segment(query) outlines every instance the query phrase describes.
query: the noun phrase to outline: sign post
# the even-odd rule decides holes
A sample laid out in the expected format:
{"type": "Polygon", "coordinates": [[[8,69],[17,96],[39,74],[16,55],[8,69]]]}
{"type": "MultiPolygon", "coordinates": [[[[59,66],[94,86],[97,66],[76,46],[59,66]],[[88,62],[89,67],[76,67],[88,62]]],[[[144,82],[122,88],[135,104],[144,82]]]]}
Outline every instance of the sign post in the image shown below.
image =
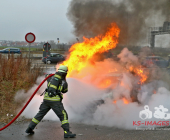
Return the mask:
{"type": "Polygon", "coordinates": [[[29,62],[30,60],[30,47],[31,43],[33,43],[34,42],[36,38],[34,34],[30,32],[31,33],[27,33],[25,36],[25,40],[29,43],[29,62]]]}
{"type": "Polygon", "coordinates": [[[48,50],[48,41],[47,43],[47,47],[46,60],[46,72],[47,70],[47,60],[48,54],[47,56],[48,50]]]}
{"type": "Polygon", "coordinates": [[[59,45],[59,38],[57,38],[58,42],[59,45]]]}
{"type": "Polygon", "coordinates": [[[48,42],[44,44],[43,47],[43,57],[47,58],[46,59],[46,71],[47,69],[47,65],[48,61],[47,60],[48,56],[50,56],[50,52],[51,46],[48,42]]]}

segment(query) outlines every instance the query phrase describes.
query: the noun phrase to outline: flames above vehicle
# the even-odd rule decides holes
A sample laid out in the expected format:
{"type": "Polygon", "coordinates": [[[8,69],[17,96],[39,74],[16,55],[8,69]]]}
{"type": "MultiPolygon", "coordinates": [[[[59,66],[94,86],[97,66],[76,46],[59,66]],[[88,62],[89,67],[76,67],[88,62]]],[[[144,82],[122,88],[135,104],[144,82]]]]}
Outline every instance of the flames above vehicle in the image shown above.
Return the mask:
{"type": "MultiPolygon", "coordinates": [[[[84,41],[83,42],[72,45],[69,51],[69,55],[65,61],[61,64],[68,66],[68,77],[72,77],[80,79],[82,79],[87,82],[91,82],[91,83],[99,88],[115,88],[117,83],[124,88],[131,91],[131,87],[130,87],[125,83],[119,79],[120,75],[120,73],[132,73],[133,76],[138,77],[139,81],[138,79],[137,85],[141,85],[146,82],[148,76],[140,66],[141,65],[131,65],[127,67],[121,68],[123,67],[119,64],[110,59],[104,60],[100,62],[96,61],[96,57],[95,54],[100,54],[109,50],[116,48],[118,41],[120,30],[116,24],[114,23],[113,22],[104,35],[99,35],[93,38],[89,38],[83,37],[84,41]]],[[[123,100],[124,104],[129,104],[130,100],[125,98],[125,97],[120,98],[123,100]]],[[[116,103],[115,99],[113,103],[116,103]]]]}
{"type": "Polygon", "coordinates": [[[81,43],[77,43],[71,46],[70,51],[69,49],[70,55],[68,58],[63,64],[68,66],[69,71],[68,76],[71,76],[71,73],[74,71],[79,72],[90,63],[94,60],[93,59],[94,54],[98,53],[102,53],[114,48],[115,48],[118,43],[118,39],[120,31],[118,27],[115,23],[112,23],[110,28],[108,28],[108,31],[104,34],[106,35],[98,35],[97,37],[88,39],[89,38],[84,37],[83,39],[85,40],[81,43]]]}

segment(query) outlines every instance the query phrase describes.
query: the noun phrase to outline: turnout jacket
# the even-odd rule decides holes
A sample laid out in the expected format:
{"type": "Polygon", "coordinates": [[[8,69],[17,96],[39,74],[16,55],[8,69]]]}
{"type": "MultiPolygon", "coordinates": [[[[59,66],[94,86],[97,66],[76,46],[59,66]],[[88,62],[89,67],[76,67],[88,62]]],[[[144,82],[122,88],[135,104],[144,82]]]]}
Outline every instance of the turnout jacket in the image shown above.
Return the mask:
{"type": "MultiPolygon", "coordinates": [[[[66,93],[68,90],[68,85],[65,79],[66,75],[65,73],[57,72],[56,72],[54,76],[53,76],[47,80],[48,85],[47,86],[47,90],[44,96],[44,100],[57,101],[61,101],[63,97],[62,93],[66,93]],[[49,97],[48,92],[56,92],[57,94],[57,95],[53,97],[49,97]]],[[[47,74],[46,77],[48,76],[47,74]]]]}

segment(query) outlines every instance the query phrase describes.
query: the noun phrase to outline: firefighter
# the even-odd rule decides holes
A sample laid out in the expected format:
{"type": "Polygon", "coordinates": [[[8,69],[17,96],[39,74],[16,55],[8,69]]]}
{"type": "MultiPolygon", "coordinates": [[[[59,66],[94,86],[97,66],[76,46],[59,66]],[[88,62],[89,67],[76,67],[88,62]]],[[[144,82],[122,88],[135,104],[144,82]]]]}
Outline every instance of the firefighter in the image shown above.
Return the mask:
{"type": "MultiPolygon", "coordinates": [[[[64,109],[62,101],[63,97],[62,93],[66,93],[68,90],[68,85],[66,81],[66,77],[68,69],[67,66],[61,65],[58,70],[55,74],[51,79],[47,80],[48,84],[47,87],[42,104],[40,106],[39,111],[36,115],[32,120],[29,125],[26,131],[25,132],[29,134],[34,134],[34,132],[33,130],[39,122],[40,122],[50,109],[52,109],[59,118],[61,122],[62,125],[60,126],[63,128],[64,132],[64,138],[73,138],[77,135],[75,134],[74,134],[69,130],[69,126],[68,117],[66,110],[64,109]]],[[[47,74],[46,76],[48,76],[47,74]]]]}

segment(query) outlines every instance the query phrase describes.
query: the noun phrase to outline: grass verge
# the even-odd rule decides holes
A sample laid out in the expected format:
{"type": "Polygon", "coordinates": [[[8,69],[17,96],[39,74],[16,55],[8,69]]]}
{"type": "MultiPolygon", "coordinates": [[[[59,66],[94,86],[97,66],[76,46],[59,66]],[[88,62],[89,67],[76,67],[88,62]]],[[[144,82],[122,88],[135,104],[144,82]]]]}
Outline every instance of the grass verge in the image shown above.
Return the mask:
{"type": "Polygon", "coordinates": [[[29,59],[21,56],[23,55],[20,55],[16,58],[14,58],[14,55],[8,55],[8,57],[4,56],[3,57],[0,53],[0,120],[1,124],[3,122],[7,123],[9,121],[9,117],[11,120],[16,114],[15,115],[16,110],[20,104],[15,102],[14,99],[15,95],[18,90],[23,89],[27,91],[35,82],[38,76],[40,76],[42,71],[40,68],[41,67],[37,65],[32,68],[31,67],[31,61],[27,60],[29,59]],[[13,115],[13,116],[11,115],[12,113],[13,115]]]}

